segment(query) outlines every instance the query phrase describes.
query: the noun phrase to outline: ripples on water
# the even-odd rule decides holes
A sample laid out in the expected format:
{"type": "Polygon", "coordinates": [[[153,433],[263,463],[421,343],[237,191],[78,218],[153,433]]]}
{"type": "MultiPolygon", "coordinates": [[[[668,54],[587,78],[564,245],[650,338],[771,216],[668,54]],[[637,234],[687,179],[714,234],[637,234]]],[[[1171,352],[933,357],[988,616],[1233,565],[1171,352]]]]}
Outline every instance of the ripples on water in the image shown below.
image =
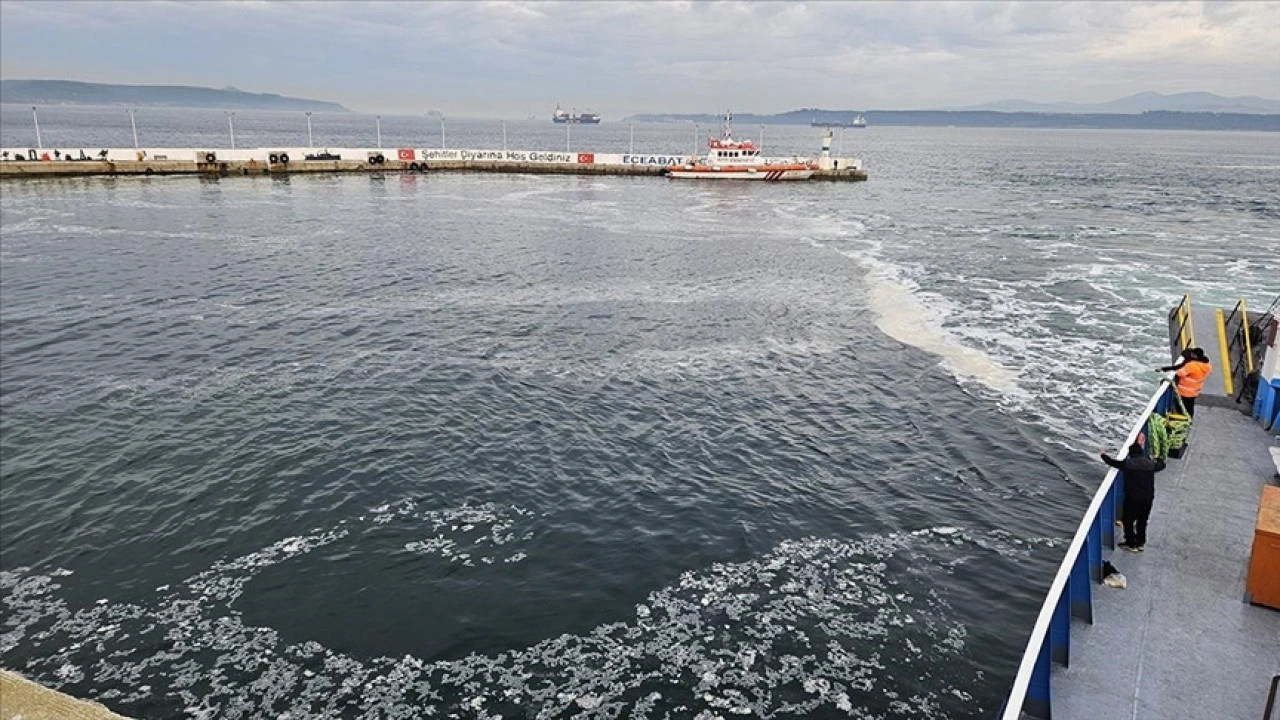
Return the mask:
{"type": "Polygon", "coordinates": [[[138,717],[419,717],[427,707],[441,717],[978,717],[998,709],[1053,565],[1100,472],[1086,452],[1121,437],[1162,347],[1161,313],[1186,286],[1206,300],[1275,293],[1276,146],[1229,134],[955,131],[900,128],[867,131],[872,183],[765,187],[685,185],[648,179],[464,176],[70,180],[5,184],[0,252],[3,491],[3,664],[138,717]],[[1264,170],[1180,174],[1185,148],[1264,170]]]}

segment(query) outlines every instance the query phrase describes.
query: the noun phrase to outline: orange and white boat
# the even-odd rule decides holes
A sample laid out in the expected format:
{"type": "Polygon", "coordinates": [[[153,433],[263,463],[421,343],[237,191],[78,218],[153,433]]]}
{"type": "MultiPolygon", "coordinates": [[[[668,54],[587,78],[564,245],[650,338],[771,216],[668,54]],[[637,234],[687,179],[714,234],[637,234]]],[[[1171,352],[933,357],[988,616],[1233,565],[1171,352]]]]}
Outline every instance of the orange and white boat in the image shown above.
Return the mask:
{"type": "Polygon", "coordinates": [[[777,181],[786,180],[808,180],[818,169],[818,164],[807,162],[784,162],[768,161],[761,156],[761,149],[749,140],[735,140],[732,136],[732,113],[726,113],[720,138],[709,138],[707,157],[700,162],[669,166],[667,175],[673,178],[777,181]]]}

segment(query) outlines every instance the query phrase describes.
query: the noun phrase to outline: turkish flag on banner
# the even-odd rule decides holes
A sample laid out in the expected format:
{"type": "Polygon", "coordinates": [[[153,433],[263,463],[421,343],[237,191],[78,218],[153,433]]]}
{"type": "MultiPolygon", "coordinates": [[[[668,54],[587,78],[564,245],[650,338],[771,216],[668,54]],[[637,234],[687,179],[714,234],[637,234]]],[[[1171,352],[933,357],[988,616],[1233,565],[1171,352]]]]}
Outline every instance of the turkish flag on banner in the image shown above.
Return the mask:
{"type": "Polygon", "coordinates": [[[400,148],[398,151],[398,159],[402,161],[411,161],[415,159],[415,151],[412,149],[400,148]]]}
{"type": "Polygon", "coordinates": [[[577,156],[577,162],[580,164],[594,164],[594,153],[579,153],[577,156]]]}

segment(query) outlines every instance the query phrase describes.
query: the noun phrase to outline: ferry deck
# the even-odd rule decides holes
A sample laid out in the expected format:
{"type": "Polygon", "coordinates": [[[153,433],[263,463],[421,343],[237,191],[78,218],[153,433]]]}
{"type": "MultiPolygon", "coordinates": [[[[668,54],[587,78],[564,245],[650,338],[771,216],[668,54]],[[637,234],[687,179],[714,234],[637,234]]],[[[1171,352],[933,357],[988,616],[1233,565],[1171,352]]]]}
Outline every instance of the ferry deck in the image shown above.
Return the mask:
{"type": "MultiPolygon", "coordinates": [[[[1117,547],[1123,534],[1112,520],[1120,507],[1113,493],[1124,491],[1116,471],[1110,471],[1070,548],[1061,573],[1067,582],[1054,583],[1004,712],[1003,719],[1053,718],[1054,720],[1280,720],[1280,599],[1250,595],[1251,588],[1280,586],[1280,352],[1274,304],[1269,314],[1247,314],[1261,336],[1244,343],[1239,321],[1217,324],[1217,308],[1202,308],[1187,313],[1214,368],[1195,407],[1195,415],[1184,454],[1158,473],[1146,547],[1140,554],[1117,547]],[[1246,351],[1263,361],[1259,396],[1251,405],[1240,391],[1248,378],[1246,351]],[[1094,567],[1107,560],[1126,578],[1126,588],[1098,583],[1102,573],[1094,567]],[[1232,366],[1235,380],[1229,384],[1222,367],[1232,366]],[[1221,343],[1213,327],[1222,327],[1221,343]]],[[[1143,428],[1148,413],[1168,408],[1171,399],[1167,385],[1153,399],[1125,443],[1126,447],[1143,428]]],[[[1181,322],[1170,312],[1175,351],[1181,322]]]]}

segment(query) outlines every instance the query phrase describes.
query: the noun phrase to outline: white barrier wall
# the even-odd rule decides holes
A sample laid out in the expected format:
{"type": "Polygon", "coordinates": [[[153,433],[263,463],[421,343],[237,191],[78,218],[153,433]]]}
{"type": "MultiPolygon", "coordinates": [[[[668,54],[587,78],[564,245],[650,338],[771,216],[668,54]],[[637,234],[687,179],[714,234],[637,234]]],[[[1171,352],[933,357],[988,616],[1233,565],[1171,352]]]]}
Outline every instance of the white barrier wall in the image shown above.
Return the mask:
{"type": "MultiPolygon", "coordinates": [[[[307,155],[337,155],[342,160],[366,161],[370,156],[380,154],[388,161],[431,163],[436,161],[490,162],[566,164],[587,164],[611,166],[673,166],[698,161],[697,157],[685,154],[564,152],[558,151],[480,149],[351,148],[332,148],[275,147],[271,148],[115,148],[107,149],[106,159],[113,162],[128,161],[152,161],[207,162],[206,157],[211,152],[217,162],[244,162],[253,161],[268,164],[272,156],[288,155],[289,162],[304,162],[307,155]]],[[[63,154],[60,159],[77,160],[81,151],[90,159],[99,161],[101,149],[75,148],[69,150],[58,148],[63,154]]],[[[861,169],[862,163],[858,158],[837,158],[838,169],[861,169]]],[[[9,153],[7,160],[27,159],[31,148],[3,148],[9,153]]],[[[764,158],[771,162],[812,162],[812,158],[791,157],[764,158]]],[[[37,151],[37,160],[46,155],[53,161],[53,147],[37,151]]]]}

